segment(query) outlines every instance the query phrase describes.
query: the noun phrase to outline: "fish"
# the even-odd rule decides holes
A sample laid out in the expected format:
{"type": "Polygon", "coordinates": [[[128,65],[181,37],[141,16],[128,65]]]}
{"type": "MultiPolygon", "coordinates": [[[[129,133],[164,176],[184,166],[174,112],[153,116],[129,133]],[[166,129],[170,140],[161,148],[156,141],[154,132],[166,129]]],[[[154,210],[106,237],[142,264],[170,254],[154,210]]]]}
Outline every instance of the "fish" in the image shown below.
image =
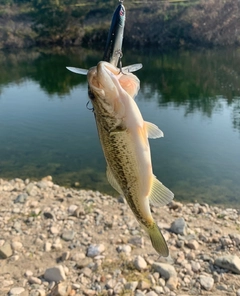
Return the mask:
{"type": "Polygon", "coordinates": [[[154,220],[151,213],[150,204],[163,206],[169,203],[174,198],[174,194],[157,179],[152,170],[151,155],[148,138],[154,139],[163,137],[163,132],[154,124],[143,120],[141,113],[134,99],[139,91],[140,85],[139,79],[132,73],[128,72],[124,73],[114,65],[105,61],[100,61],[96,66],[89,69],[87,74],[88,86],[88,92],[93,108],[99,137],[107,166],[107,178],[112,187],[120,194],[124,196],[129,206],[139,223],[147,233],[151,240],[153,248],[162,256],[167,257],[169,254],[169,250],[165,240],[157,224],[154,220]]]}

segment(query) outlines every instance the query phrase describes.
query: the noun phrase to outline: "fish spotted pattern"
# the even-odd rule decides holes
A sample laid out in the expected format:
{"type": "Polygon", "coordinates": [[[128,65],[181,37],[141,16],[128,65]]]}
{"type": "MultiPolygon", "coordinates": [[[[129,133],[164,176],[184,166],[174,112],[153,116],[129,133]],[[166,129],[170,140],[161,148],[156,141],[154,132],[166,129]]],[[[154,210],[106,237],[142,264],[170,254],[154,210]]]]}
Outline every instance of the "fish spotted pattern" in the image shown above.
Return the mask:
{"type": "Polygon", "coordinates": [[[170,202],[174,196],[172,192],[168,189],[154,176],[152,171],[151,156],[148,138],[158,138],[163,136],[162,131],[154,124],[144,121],[140,112],[134,99],[138,92],[140,84],[139,80],[134,74],[130,73],[123,74],[118,68],[107,62],[99,62],[97,66],[90,69],[87,74],[89,87],[89,96],[92,102],[99,136],[102,147],[107,164],[107,178],[112,187],[126,198],[127,202],[139,223],[146,231],[149,235],[153,246],[158,253],[163,256],[168,256],[169,252],[166,242],[151,214],[149,202],[153,204],[164,205],[170,202]]]}

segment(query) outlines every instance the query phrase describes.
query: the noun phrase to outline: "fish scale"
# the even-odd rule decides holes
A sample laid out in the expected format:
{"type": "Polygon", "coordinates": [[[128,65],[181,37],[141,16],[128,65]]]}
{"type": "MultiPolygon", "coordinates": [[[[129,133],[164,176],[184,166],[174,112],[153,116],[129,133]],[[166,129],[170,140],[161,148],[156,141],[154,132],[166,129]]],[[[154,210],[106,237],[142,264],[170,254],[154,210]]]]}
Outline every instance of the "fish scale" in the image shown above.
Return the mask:
{"type": "MultiPolygon", "coordinates": [[[[133,173],[133,169],[138,167],[136,156],[134,152],[131,148],[129,141],[129,135],[127,130],[120,132],[118,132],[114,135],[109,136],[109,130],[116,128],[116,120],[115,120],[109,116],[104,118],[99,111],[95,112],[95,116],[99,135],[104,154],[108,164],[111,168],[112,171],[117,172],[114,174],[121,188],[124,188],[123,193],[131,209],[140,223],[147,227],[150,226],[152,221],[149,223],[146,219],[142,219],[141,211],[140,209],[138,200],[133,197],[136,196],[137,189],[139,185],[136,181],[135,175],[140,173],[138,172],[133,173]]],[[[103,106],[99,106],[99,102],[93,101],[94,110],[101,110],[103,106]]]]}

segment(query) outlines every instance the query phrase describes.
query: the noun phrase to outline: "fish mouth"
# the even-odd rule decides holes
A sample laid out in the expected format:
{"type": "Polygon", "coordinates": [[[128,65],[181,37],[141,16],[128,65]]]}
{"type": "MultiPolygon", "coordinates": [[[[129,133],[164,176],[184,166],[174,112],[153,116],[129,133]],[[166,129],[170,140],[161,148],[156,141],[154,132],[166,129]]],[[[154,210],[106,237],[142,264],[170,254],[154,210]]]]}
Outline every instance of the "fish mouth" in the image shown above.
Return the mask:
{"type": "Polygon", "coordinates": [[[109,63],[101,61],[96,67],[89,69],[88,74],[88,79],[90,88],[92,92],[101,97],[117,97],[123,92],[127,92],[133,99],[138,92],[140,83],[137,77],[131,73],[121,73],[120,69],[109,63]]]}
{"type": "Polygon", "coordinates": [[[92,92],[101,97],[118,96],[118,91],[117,86],[119,86],[118,79],[119,69],[112,65],[112,64],[105,62],[99,62],[97,66],[90,69],[89,69],[88,73],[88,77],[89,85],[91,89],[92,92]]]}

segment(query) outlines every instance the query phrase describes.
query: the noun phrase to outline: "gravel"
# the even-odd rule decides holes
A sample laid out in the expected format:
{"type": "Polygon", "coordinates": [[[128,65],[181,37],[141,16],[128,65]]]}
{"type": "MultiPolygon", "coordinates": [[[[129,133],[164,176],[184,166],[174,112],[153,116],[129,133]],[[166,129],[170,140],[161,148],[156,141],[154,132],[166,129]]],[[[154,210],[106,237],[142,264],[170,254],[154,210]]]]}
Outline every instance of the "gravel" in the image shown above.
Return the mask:
{"type": "Polygon", "coordinates": [[[152,247],[149,239],[139,226],[129,208],[122,198],[116,198],[97,192],[60,187],[52,182],[50,175],[37,182],[26,179],[0,180],[0,296],[14,295],[29,296],[117,295],[155,296],[156,295],[179,296],[195,295],[240,296],[240,210],[195,203],[183,204],[175,201],[164,207],[152,207],[153,215],[164,235],[170,250],[170,256],[166,258],[159,257],[152,247]]]}

